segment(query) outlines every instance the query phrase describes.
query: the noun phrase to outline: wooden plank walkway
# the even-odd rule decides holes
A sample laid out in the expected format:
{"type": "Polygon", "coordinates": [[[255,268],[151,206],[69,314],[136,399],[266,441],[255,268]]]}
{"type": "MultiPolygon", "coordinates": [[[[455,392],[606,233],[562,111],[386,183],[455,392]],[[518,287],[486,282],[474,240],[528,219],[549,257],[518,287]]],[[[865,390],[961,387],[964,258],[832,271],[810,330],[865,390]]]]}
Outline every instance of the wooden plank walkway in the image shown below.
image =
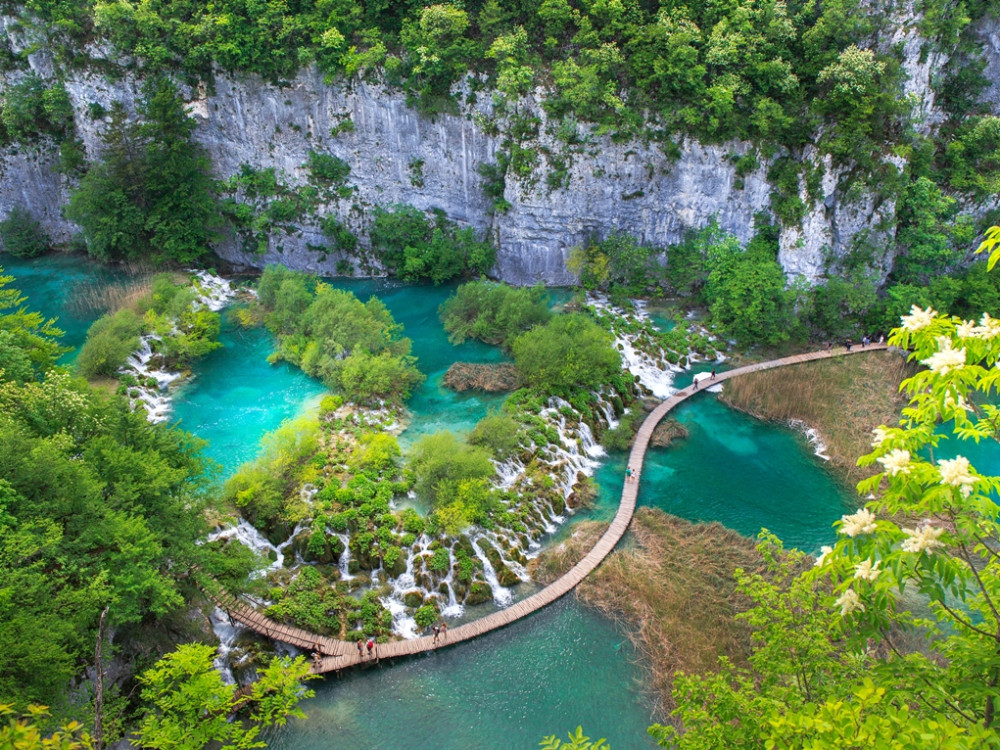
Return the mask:
{"type": "Polygon", "coordinates": [[[864,348],[859,346],[848,352],[841,348],[795,355],[718,373],[713,382],[706,379],[678,391],[654,409],[646,418],[637,433],[627,465],[640,474],[639,481],[623,483],[620,505],[609,527],[591,551],[563,576],[528,598],[473,622],[449,629],[436,643],[431,635],[376,645],[374,658],[359,655],[356,644],[318,635],[273,621],[251,607],[227,594],[209,595],[234,620],[266,636],[323,655],[313,660],[313,673],[324,673],[379,659],[409,656],[466,641],[500,628],[529,615],[567,594],[609,555],[625,533],[634,513],[645,453],[654,429],[669,412],[695,394],[731,378],[749,373],[849,354],[857,354],[887,349],[885,345],[872,344],[864,348]]]}

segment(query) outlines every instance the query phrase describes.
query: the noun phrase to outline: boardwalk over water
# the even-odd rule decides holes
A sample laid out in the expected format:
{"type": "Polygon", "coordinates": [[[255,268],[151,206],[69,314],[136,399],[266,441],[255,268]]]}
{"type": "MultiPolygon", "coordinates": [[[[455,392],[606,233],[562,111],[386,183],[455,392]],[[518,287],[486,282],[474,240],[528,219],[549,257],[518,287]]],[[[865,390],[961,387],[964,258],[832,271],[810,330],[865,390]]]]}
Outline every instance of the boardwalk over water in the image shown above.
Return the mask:
{"type": "MultiPolygon", "coordinates": [[[[563,596],[570,591],[608,556],[626,532],[634,512],[639,486],[638,482],[624,482],[619,507],[609,527],[591,551],[563,576],[533,595],[478,620],[452,628],[436,642],[429,636],[378,644],[374,655],[379,659],[414,655],[471,639],[500,628],[529,615],[563,596]]],[[[265,636],[308,650],[322,653],[323,657],[313,662],[313,673],[326,673],[373,660],[360,657],[356,644],[318,635],[271,620],[252,607],[226,594],[218,594],[211,597],[232,619],[265,636]]],[[[646,418],[637,433],[627,465],[641,473],[645,453],[654,429],[671,410],[695,394],[731,378],[753,372],[845,355],[864,353],[886,349],[885,345],[870,345],[847,352],[841,347],[831,352],[823,351],[801,354],[754,364],[719,373],[711,383],[706,379],[678,391],[654,409],[646,418]]]]}

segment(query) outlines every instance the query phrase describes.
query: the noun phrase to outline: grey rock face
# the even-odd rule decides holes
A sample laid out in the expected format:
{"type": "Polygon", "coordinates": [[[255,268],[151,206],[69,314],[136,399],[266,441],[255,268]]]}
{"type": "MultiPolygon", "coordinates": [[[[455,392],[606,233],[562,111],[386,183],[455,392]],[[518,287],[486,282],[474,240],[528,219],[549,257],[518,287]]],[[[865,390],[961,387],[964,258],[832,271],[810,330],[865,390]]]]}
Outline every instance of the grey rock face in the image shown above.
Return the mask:
{"type": "MultiPolygon", "coordinates": [[[[739,178],[734,162],[751,148],[743,142],[711,147],[686,138],[679,146],[680,157],[670,158],[657,145],[642,142],[614,143],[610,137],[595,137],[578,127],[583,144],[570,150],[553,135],[557,124],[548,122],[537,95],[518,105],[541,121],[538,136],[522,145],[541,154],[565,156],[565,173],[552,190],[545,179],[553,168],[551,157],[540,157],[531,177],[519,178],[509,171],[504,196],[510,210],[494,214],[478,165],[495,163],[503,140],[490,125],[497,116],[487,94],[480,94],[478,103],[460,105],[459,113],[424,117],[406,105],[404,94],[378,85],[356,82],[326,83],[316,69],[306,69],[286,87],[275,87],[253,76],[218,76],[212,92],[186,91],[197,124],[196,139],[208,150],[219,178],[231,177],[245,163],[257,169],[273,168],[289,186],[304,185],[309,175],[304,167],[310,151],[333,154],[349,163],[354,194],[318,207],[320,215],[334,215],[364,240],[374,207],[401,203],[443,211],[451,219],[491,237],[499,245],[495,275],[514,284],[567,284],[574,280],[565,263],[574,246],[616,230],[636,236],[643,243],[664,248],[713,220],[745,242],[754,234],[754,215],[769,208],[772,187],[766,181],[766,164],[739,178]]],[[[841,174],[826,163],[821,200],[811,203],[802,186],[801,194],[809,208],[801,226],[782,228],[779,260],[789,276],[816,282],[823,278],[828,261],[845,253],[858,232],[878,225],[895,210],[858,191],[846,193],[836,183],[841,174]]],[[[27,204],[57,239],[66,239],[74,228],[59,215],[69,189],[51,167],[55,155],[44,149],[37,153],[7,153],[0,181],[0,217],[15,203],[27,204]]],[[[272,236],[264,253],[249,253],[232,237],[221,243],[218,253],[236,264],[259,267],[272,262],[332,275],[343,255],[321,249],[328,245],[313,217],[298,224],[292,232],[272,236]]],[[[129,76],[112,82],[83,73],[71,73],[65,83],[76,110],[77,131],[90,158],[98,158],[103,120],[93,121],[88,113],[92,102],[109,109],[116,100],[132,111],[142,86],[129,76]]],[[[909,28],[900,32],[909,76],[907,92],[919,97],[928,121],[936,118],[928,83],[938,59],[919,60],[919,44],[909,28]]],[[[1000,70],[1000,39],[994,22],[982,28],[991,71],[1000,70]]],[[[41,75],[51,75],[51,61],[43,54],[29,60],[41,75]]],[[[25,44],[1,17],[0,26],[17,45],[25,44]]],[[[379,273],[377,263],[366,272],[379,273]]]]}

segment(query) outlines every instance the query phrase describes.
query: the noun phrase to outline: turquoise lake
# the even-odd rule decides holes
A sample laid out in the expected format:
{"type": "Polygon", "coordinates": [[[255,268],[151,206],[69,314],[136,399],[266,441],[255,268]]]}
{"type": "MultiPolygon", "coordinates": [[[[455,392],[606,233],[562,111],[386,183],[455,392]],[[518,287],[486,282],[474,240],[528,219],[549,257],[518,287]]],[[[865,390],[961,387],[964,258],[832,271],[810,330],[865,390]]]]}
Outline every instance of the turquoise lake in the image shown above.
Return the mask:
{"type": "MultiPolygon", "coordinates": [[[[625,638],[609,621],[569,598],[512,626],[456,648],[313,682],[317,696],[302,705],[309,717],[270,735],[270,747],[303,750],[407,747],[416,750],[466,750],[470,748],[533,748],[545,734],[564,735],[579,724],[593,737],[606,737],[615,750],[655,747],[644,730],[653,719],[643,685],[643,672],[625,638]]],[[[691,520],[714,520],[749,536],[766,526],[791,544],[811,552],[834,537],[831,524],[851,506],[851,493],[839,484],[796,432],[753,420],[718,403],[714,395],[704,394],[674,413],[690,432],[687,439],[648,453],[638,500],[691,520]]],[[[221,465],[223,477],[255,454],[261,435],[316,403],[323,387],[291,366],[266,364],[273,343],[265,330],[244,331],[226,323],[220,339],[225,346],[194,365],[194,378],[176,395],[173,419],[184,428],[210,441],[206,452],[221,465]]],[[[499,396],[456,394],[442,387],[440,379],[453,361],[491,362],[503,359],[499,350],[472,341],[455,348],[448,342],[436,312],[453,287],[414,286],[384,280],[336,281],[332,283],[366,298],[373,293],[384,301],[410,338],[421,370],[429,377],[408,403],[415,416],[400,440],[405,447],[422,434],[440,429],[466,430],[503,399],[499,396]]],[[[78,345],[98,312],[77,313],[72,290],[119,279],[113,272],[80,259],[52,256],[29,263],[0,255],[0,264],[30,298],[28,305],[60,320],[68,345],[78,345]]],[[[625,453],[609,455],[595,475],[601,492],[593,509],[576,517],[607,519],[614,513],[625,467],[625,453]]],[[[679,386],[689,381],[687,374],[678,377],[679,386]]]]}

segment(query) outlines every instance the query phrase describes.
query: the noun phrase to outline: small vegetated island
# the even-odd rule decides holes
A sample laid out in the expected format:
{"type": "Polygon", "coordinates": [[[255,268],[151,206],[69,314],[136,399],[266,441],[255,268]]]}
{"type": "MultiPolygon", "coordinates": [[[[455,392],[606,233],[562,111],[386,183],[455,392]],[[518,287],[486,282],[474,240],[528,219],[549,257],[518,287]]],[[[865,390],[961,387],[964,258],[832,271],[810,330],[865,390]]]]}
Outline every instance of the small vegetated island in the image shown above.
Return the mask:
{"type": "MultiPolygon", "coordinates": [[[[309,275],[272,265],[258,283],[256,301],[235,313],[243,325],[265,325],[277,336],[275,359],[286,359],[324,381],[335,392],[322,400],[318,415],[290,422],[265,440],[263,454],[227,481],[224,496],[242,516],[240,524],[212,533],[212,545],[225,547],[247,541],[269,558],[267,571],[249,584],[248,592],[264,602],[268,616],[318,633],[348,640],[412,637],[437,622],[488,602],[510,605],[542,538],[595,493],[589,476],[603,450],[600,439],[628,443],[635,415],[642,412],[637,400],[650,391],[623,367],[623,351],[652,370],[693,354],[675,347],[683,338],[658,333],[644,316],[602,304],[552,313],[541,289],[514,288],[486,281],[464,283],[441,307],[441,318],[455,343],[471,337],[504,347],[525,386],[510,394],[499,410],[484,417],[466,437],[442,431],[419,438],[404,457],[395,436],[406,422],[405,400],[423,378],[406,339],[384,305],[374,298],[364,302],[309,275]]],[[[702,349],[714,353],[706,339],[700,338],[702,349]]]]}

